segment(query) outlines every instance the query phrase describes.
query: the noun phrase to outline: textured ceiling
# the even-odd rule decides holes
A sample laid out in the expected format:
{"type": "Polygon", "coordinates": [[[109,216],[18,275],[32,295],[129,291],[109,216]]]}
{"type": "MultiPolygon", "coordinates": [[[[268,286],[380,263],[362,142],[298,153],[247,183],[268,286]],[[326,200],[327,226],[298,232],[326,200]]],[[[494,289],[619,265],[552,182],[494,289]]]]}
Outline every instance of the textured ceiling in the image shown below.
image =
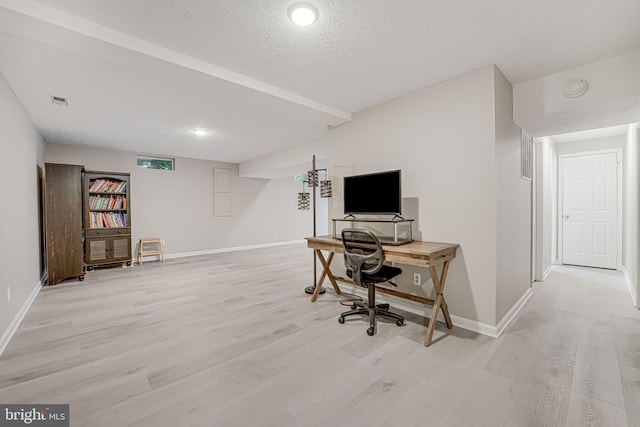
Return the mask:
{"type": "MultiPolygon", "coordinates": [[[[38,92],[57,85],[74,90],[73,81],[84,82],[86,74],[109,79],[103,70],[114,68],[112,86],[83,87],[82,94],[87,97],[85,108],[95,108],[94,122],[124,103],[129,105],[121,115],[129,115],[141,107],[145,120],[137,124],[131,119],[119,133],[129,133],[132,147],[141,139],[170,139],[200,120],[228,137],[229,146],[187,152],[182,147],[187,137],[174,141],[174,154],[239,162],[294,145],[316,141],[323,137],[323,127],[349,121],[349,114],[494,62],[512,83],[519,83],[640,48],[639,0],[553,0],[453,0],[444,2],[432,0],[313,0],[320,11],[319,21],[309,27],[294,27],[285,14],[292,0],[109,0],[0,0],[0,28],[5,32],[0,53],[0,69],[40,128],[49,116],[45,134],[86,141],[92,131],[75,122],[76,112],[59,128],[44,107],[37,102],[38,92]],[[48,73],[24,71],[23,67],[39,66],[45,49],[56,67],[48,73]],[[156,93],[168,90],[174,102],[156,99],[156,93]],[[203,110],[212,113],[203,119],[203,110]]],[[[121,139],[122,135],[94,131],[95,140],[121,139]]],[[[111,127],[117,127],[121,117],[116,115],[109,119],[111,127]]],[[[156,151],[172,150],[170,142],[156,151]]],[[[91,111],[82,111],[83,119],[91,115],[91,111]]]]}
{"type": "Polygon", "coordinates": [[[294,121],[289,114],[212,90],[204,85],[189,84],[149,72],[144,72],[97,58],[91,57],[0,33],[0,51],[7,53],[0,56],[0,68],[5,69],[7,80],[19,82],[14,89],[29,110],[32,118],[47,141],[105,147],[124,150],[132,149],[147,154],[158,154],[236,162],[266,155],[274,151],[289,148],[300,141],[315,141],[326,138],[326,124],[298,117],[294,121]],[[68,99],[68,107],[54,105],[48,95],[62,96],[68,99]],[[191,131],[195,128],[206,128],[211,132],[203,137],[195,137],[191,131]]]}

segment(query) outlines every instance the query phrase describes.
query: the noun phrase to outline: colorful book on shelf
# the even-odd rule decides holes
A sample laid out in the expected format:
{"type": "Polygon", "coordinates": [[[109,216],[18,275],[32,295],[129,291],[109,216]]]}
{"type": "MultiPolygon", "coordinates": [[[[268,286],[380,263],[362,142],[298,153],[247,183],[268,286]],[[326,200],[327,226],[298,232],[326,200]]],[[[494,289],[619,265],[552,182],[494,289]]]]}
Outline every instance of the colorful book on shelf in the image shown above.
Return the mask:
{"type": "Polygon", "coordinates": [[[103,179],[99,178],[89,182],[89,191],[96,193],[122,193],[126,192],[126,181],[115,180],[107,179],[103,179]]]}
{"type": "Polygon", "coordinates": [[[97,180],[91,181],[90,179],[89,184],[89,191],[96,192],[99,185],[99,181],[97,180]]]}

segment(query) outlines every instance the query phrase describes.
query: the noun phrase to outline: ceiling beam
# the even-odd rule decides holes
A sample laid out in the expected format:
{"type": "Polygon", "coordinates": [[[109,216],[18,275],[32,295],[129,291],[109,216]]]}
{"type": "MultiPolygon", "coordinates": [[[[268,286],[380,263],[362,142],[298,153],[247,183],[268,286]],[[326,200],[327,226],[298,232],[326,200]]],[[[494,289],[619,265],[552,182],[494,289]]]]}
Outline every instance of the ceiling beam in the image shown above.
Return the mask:
{"type": "MultiPolygon", "coordinates": [[[[163,73],[157,69],[159,61],[168,66],[166,71],[173,79],[188,80],[194,78],[194,72],[200,75],[199,84],[205,79],[210,88],[228,94],[232,91],[242,98],[275,108],[332,126],[338,126],[351,120],[352,114],[314,100],[218,66],[95,23],[31,0],[0,0],[0,27],[6,32],[36,41],[69,49],[71,46],[85,54],[95,56],[101,52],[109,52],[109,60],[131,65],[131,53],[142,54],[147,58],[146,65],[156,73],[163,73]]],[[[138,58],[137,66],[144,66],[146,62],[138,58]]]]}

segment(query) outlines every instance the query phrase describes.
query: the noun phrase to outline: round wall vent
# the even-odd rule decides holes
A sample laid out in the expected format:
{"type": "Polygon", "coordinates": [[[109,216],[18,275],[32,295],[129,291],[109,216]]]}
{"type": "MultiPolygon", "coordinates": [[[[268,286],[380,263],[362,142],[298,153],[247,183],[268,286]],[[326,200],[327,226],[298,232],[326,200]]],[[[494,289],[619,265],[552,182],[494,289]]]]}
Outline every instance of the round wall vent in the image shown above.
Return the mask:
{"type": "Polygon", "coordinates": [[[581,96],[587,92],[589,86],[587,81],[583,79],[574,79],[567,82],[564,86],[562,90],[564,96],[568,98],[576,98],[581,96]]]}

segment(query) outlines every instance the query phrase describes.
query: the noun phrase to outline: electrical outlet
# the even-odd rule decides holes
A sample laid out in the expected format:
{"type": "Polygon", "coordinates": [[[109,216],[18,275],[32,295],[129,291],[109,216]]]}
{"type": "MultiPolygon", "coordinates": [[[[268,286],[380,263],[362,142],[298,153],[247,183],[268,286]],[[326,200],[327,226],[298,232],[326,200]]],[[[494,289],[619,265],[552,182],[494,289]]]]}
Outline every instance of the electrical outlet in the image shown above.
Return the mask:
{"type": "Polygon", "coordinates": [[[7,289],[7,301],[10,302],[12,297],[12,288],[10,285],[7,289]]]}
{"type": "Polygon", "coordinates": [[[419,273],[414,273],[413,282],[414,285],[419,286],[421,285],[421,274],[419,273]]]}

